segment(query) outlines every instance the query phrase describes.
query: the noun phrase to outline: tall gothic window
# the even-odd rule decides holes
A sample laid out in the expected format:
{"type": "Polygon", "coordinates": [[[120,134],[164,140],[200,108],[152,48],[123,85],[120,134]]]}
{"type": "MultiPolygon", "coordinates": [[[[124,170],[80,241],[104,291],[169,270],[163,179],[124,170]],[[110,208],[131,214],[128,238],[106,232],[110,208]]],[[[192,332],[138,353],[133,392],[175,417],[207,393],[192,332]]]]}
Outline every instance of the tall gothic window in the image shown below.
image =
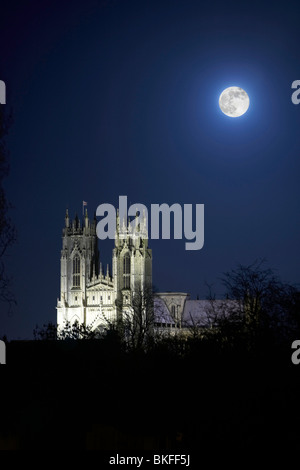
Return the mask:
{"type": "Polygon", "coordinates": [[[123,263],[123,282],[124,288],[129,289],[130,287],[130,258],[128,254],[124,256],[123,263]]]}
{"type": "Polygon", "coordinates": [[[173,318],[174,320],[175,318],[176,313],[176,309],[175,305],[172,305],[171,308],[171,314],[173,318]]]}
{"type": "Polygon", "coordinates": [[[73,287],[80,287],[80,259],[78,255],[76,255],[73,260],[73,287]]]}

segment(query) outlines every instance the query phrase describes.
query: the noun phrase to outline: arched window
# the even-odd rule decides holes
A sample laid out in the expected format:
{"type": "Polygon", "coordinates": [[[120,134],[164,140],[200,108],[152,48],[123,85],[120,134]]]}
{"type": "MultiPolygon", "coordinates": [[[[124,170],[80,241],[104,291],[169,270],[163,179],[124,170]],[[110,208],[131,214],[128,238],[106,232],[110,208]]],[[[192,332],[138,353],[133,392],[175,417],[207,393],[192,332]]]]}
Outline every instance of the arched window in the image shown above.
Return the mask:
{"type": "Polygon", "coordinates": [[[173,319],[175,319],[176,312],[176,308],[175,305],[172,305],[171,308],[171,314],[173,319]]]}
{"type": "Polygon", "coordinates": [[[130,287],[130,258],[128,254],[124,256],[123,263],[123,284],[124,288],[129,289],[130,287]]]}
{"type": "Polygon", "coordinates": [[[80,259],[78,255],[76,255],[73,260],[73,287],[80,287],[80,259]]]}

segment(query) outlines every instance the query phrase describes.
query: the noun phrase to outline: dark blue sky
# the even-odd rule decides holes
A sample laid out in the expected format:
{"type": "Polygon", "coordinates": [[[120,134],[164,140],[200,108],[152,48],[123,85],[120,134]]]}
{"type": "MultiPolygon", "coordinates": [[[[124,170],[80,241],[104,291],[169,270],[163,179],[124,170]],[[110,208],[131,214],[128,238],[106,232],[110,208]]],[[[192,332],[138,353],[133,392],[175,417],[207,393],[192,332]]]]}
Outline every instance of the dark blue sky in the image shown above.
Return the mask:
{"type": "MultiPolygon", "coordinates": [[[[299,283],[300,197],[300,108],[291,103],[291,83],[300,77],[300,35],[298,2],[252,2],[165,0],[154,1],[106,0],[24,2],[14,0],[1,3],[0,34],[0,77],[7,85],[7,106],[13,106],[14,124],[9,137],[11,172],[5,183],[7,193],[15,208],[11,214],[18,231],[18,242],[9,253],[8,268],[14,279],[13,287],[18,304],[9,316],[6,307],[2,305],[0,333],[12,338],[30,338],[35,325],[56,320],[56,300],[59,295],[59,281],[61,236],[66,206],[72,216],[82,211],[82,200],[87,201],[90,216],[102,202],[117,205],[119,195],[127,195],[129,201],[143,203],[148,207],[153,203],[205,204],[205,245],[201,251],[184,251],[184,241],[150,240],[153,251],[153,283],[161,291],[167,290],[189,292],[193,298],[206,296],[205,281],[213,284],[218,295],[222,293],[219,277],[238,263],[247,264],[264,256],[284,281],[299,283]],[[219,111],[218,99],[222,90],[231,85],[243,87],[250,96],[250,108],[242,118],[228,118],[219,111]]],[[[112,241],[102,241],[99,245],[103,265],[111,261],[112,241]]]]}

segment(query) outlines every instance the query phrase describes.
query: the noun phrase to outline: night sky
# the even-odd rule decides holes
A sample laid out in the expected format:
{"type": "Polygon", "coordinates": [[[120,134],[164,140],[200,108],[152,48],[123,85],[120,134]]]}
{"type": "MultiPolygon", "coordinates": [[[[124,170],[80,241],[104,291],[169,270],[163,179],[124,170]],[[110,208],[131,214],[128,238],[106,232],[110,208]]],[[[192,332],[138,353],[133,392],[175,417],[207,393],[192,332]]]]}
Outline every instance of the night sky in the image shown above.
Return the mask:
{"type": "MultiPolygon", "coordinates": [[[[159,291],[189,292],[192,298],[207,296],[205,282],[211,283],[217,295],[223,294],[220,277],[238,263],[249,264],[260,258],[266,258],[268,263],[285,282],[299,283],[300,201],[300,107],[291,103],[292,82],[300,78],[300,31],[298,2],[241,2],[172,0],[146,1],[116,0],[52,1],[11,1],[1,2],[0,23],[0,77],[7,85],[7,109],[13,108],[14,122],[8,140],[10,155],[10,173],[5,182],[6,193],[14,208],[10,213],[18,232],[18,239],[6,260],[18,306],[9,311],[6,305],[1,306],[0,335],[6,334],[9,338],[31,338],[34,327],[56,319],[56,300],[59,295],[61,238],[66,206],[71,216],[82,215],[82,201],[88,201],[88,211],[91,218],[100,203],[111,203],[117,207],[119,195],[127,195],[129,203],[143,203],[149,208],[153,203],[205,204],[205,244],[200,251],[185,251],[185,240],[150,240],[153,256],[153,283],[159,291]],[[221,92],[230,85],[242,87],[250,97],[249,111],[240,118],[229,118],[220,111],[218,101],[221,92]]],[[[101,260],[104,266],[111,261],[113,240],[99,242],[101,260]]]]}

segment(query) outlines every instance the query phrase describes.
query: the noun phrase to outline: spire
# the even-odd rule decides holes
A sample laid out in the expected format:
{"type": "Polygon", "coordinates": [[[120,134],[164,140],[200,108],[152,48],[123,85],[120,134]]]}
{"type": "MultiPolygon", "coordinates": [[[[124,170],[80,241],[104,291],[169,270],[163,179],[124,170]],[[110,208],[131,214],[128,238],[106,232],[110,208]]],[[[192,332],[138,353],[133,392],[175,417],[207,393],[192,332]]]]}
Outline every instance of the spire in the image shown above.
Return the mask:
{"type": "Polygon", "coordinates": [[[87,228],[89,224],[88,215],[87,209],[85,209],[85,227],[87,228]]]}
{"type": "Polygon", "coordinates": [[[65,225],[68,229],[69,227],[69,218],[68,209],[66,209],[65,221],[65,225]]]}
{"type": "Polygon", "coordinates": [[[120,208],[117,208],[116,219],[116,225],[117,233],[119,233],[120,225],[119,209],[120,208]]]}

